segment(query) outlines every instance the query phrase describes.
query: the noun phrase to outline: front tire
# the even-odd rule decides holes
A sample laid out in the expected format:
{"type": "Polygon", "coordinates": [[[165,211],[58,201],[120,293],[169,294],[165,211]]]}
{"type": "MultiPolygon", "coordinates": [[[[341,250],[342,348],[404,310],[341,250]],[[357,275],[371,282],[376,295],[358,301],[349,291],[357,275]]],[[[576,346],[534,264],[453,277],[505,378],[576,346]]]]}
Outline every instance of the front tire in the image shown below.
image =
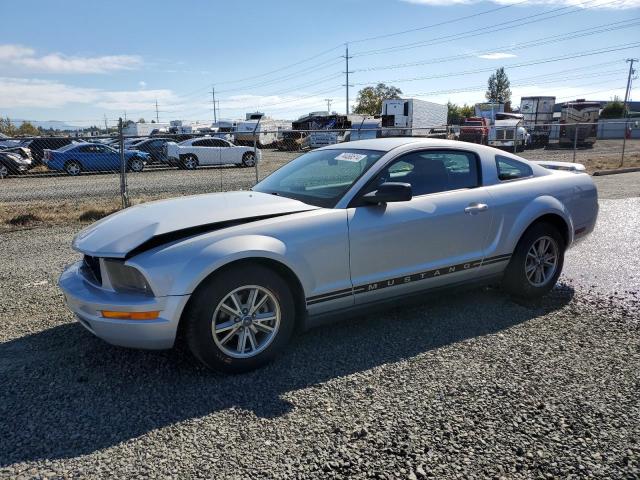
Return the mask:
{"type": "Polygon", "coordinates": [[[271,361],[287,344],[293,332],[295,323],[295,309],[290,287],[280,276],[268,268],[258,265],[243,265],[214,275],[203,282],[195,292],[185,318],[187,344],[194,355],[209,368],[229,373],[240,373],[256,369],[271,361]]]}
{"type": "Polygon", "coordinates": [[[550,224],[541,222],[533,225],[524,233],[517,246],[506,270],[502,285],[504,289],[514,296],[525,299],[534,299],[539,298],[551,291],[555,285],[563,267],[565,247],[565,241],[556,227],[550,224]]]}
{"type": "Polygon", "coordinates": [[[256,163],[256,158],[254,152],[246,152],[243,154],[242,161],[242,165],[245,167],[254,167],[256,163]]]}
{"type": "Polygon", "coordinates": [[[144,168],[145,165],[143,160],[139,157],[135,157],[131,159],[129,163],[129,167],[132,172],[142,172],[144,168]]]}

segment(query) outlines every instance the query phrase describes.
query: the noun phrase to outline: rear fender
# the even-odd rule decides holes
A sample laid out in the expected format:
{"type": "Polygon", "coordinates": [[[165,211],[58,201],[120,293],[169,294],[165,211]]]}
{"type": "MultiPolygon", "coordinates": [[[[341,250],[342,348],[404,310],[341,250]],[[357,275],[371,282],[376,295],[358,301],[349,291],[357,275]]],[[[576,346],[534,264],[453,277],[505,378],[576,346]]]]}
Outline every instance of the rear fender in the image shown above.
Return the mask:
{"type": "MultiPolygon", "coordinates": [[[[570,214],[563,204],[557,199],[551,196],[544,195],[536,197],[525,208],[521,210],[518,216],[512,224],[508,232],[506,232],[503,238],[505,239],[501,247],[496,246],[500,251],[513,252],[520,239],[526,230],[542,216],[550,214],[560,216],[567,226],[568,236],[567,246],[573,242],[573,223],[570,214]]],[[[496,240],[497,242],[502,235],[497,235],[496,240]]],[[[501,230],[504,225],[500,225],[501,230]]]]}

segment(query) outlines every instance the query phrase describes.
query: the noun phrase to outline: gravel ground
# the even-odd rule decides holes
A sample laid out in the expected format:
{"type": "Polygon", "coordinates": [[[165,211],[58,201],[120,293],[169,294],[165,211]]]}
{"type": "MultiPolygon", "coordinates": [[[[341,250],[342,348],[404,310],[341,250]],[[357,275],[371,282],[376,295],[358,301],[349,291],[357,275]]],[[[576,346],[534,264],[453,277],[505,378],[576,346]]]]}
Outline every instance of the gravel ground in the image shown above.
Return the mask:
{"type": "Polygon", "coordinates": [[[0,476],[6,478],[441,478],[636,478],[640,477],[640,345],[637,278],[640,242],[637,233],[640,199],[603,200],[599,225],[592,237],[568,252],[566,273],[552,295],[535,304],[517,304],[495,289],[443,296],[424,305],[401,308],[320,328],[297,336],[284,355],[265,369],[239,376],[223,376],[203,370],[184,351],[147,352],[114,348],[88,334],[67,312],[54,282],[63,266],[77,258],[68,245],[77,228],[63,227],[17,231],[0,235],[0,325],[0,476]],[[619,284],[628,286],[617,294],[619,284]]]}

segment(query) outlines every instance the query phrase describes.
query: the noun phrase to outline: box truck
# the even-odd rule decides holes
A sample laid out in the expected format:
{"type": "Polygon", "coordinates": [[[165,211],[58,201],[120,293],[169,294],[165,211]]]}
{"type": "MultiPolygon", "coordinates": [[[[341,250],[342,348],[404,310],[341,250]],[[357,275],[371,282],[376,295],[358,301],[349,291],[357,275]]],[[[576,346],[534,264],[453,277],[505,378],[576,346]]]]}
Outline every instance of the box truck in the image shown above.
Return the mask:
{"type": "Polygon", "coordinates": [[[382,136],[388,137],[401,136],[429,136],[433,129],[441,128],[446,125],[448,111],[447,106],[431,102],[411,98],[409,99],[387,99],[382,101],[381,116],[382,136]]]}

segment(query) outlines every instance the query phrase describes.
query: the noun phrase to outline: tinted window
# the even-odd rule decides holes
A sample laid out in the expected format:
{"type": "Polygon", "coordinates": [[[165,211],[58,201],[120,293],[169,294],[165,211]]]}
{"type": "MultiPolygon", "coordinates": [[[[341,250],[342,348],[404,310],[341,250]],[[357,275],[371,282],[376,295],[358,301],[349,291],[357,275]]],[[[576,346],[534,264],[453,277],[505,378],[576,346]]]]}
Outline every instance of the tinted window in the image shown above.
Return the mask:
{"type": "Polygon", "coordinates": [[[478,169],[478,162],[476,156],[471,152],[453,151],[432,151],[414,152],[401,157],[390,165],[374,180],[378,184],[385,182],[401,182],[411,184],[413,195],[416,196],[464,188],[473,188],[479,186],[478,169]]]}
{"type": "Polygon", "coordinates": [[[192,146],[197,147],[211,147],[216,146],[211,139],[205,139],[203,140],[199,140],[192,143],[192,146]]]}
{"type": "Polygon", "coordinates": [[[497,154],[496,159],[497,171],[499,180],[503,181],[529,177],[533,175],[533,172],[530,166],[522,162],[506,157],[497,154]]]}
{"type": "Polygon", "coordinates": [[[228,147],[229,145],[228,143],[220,139],[215,139],[211,140],[213,146],[220,147],[228,147]]]}

